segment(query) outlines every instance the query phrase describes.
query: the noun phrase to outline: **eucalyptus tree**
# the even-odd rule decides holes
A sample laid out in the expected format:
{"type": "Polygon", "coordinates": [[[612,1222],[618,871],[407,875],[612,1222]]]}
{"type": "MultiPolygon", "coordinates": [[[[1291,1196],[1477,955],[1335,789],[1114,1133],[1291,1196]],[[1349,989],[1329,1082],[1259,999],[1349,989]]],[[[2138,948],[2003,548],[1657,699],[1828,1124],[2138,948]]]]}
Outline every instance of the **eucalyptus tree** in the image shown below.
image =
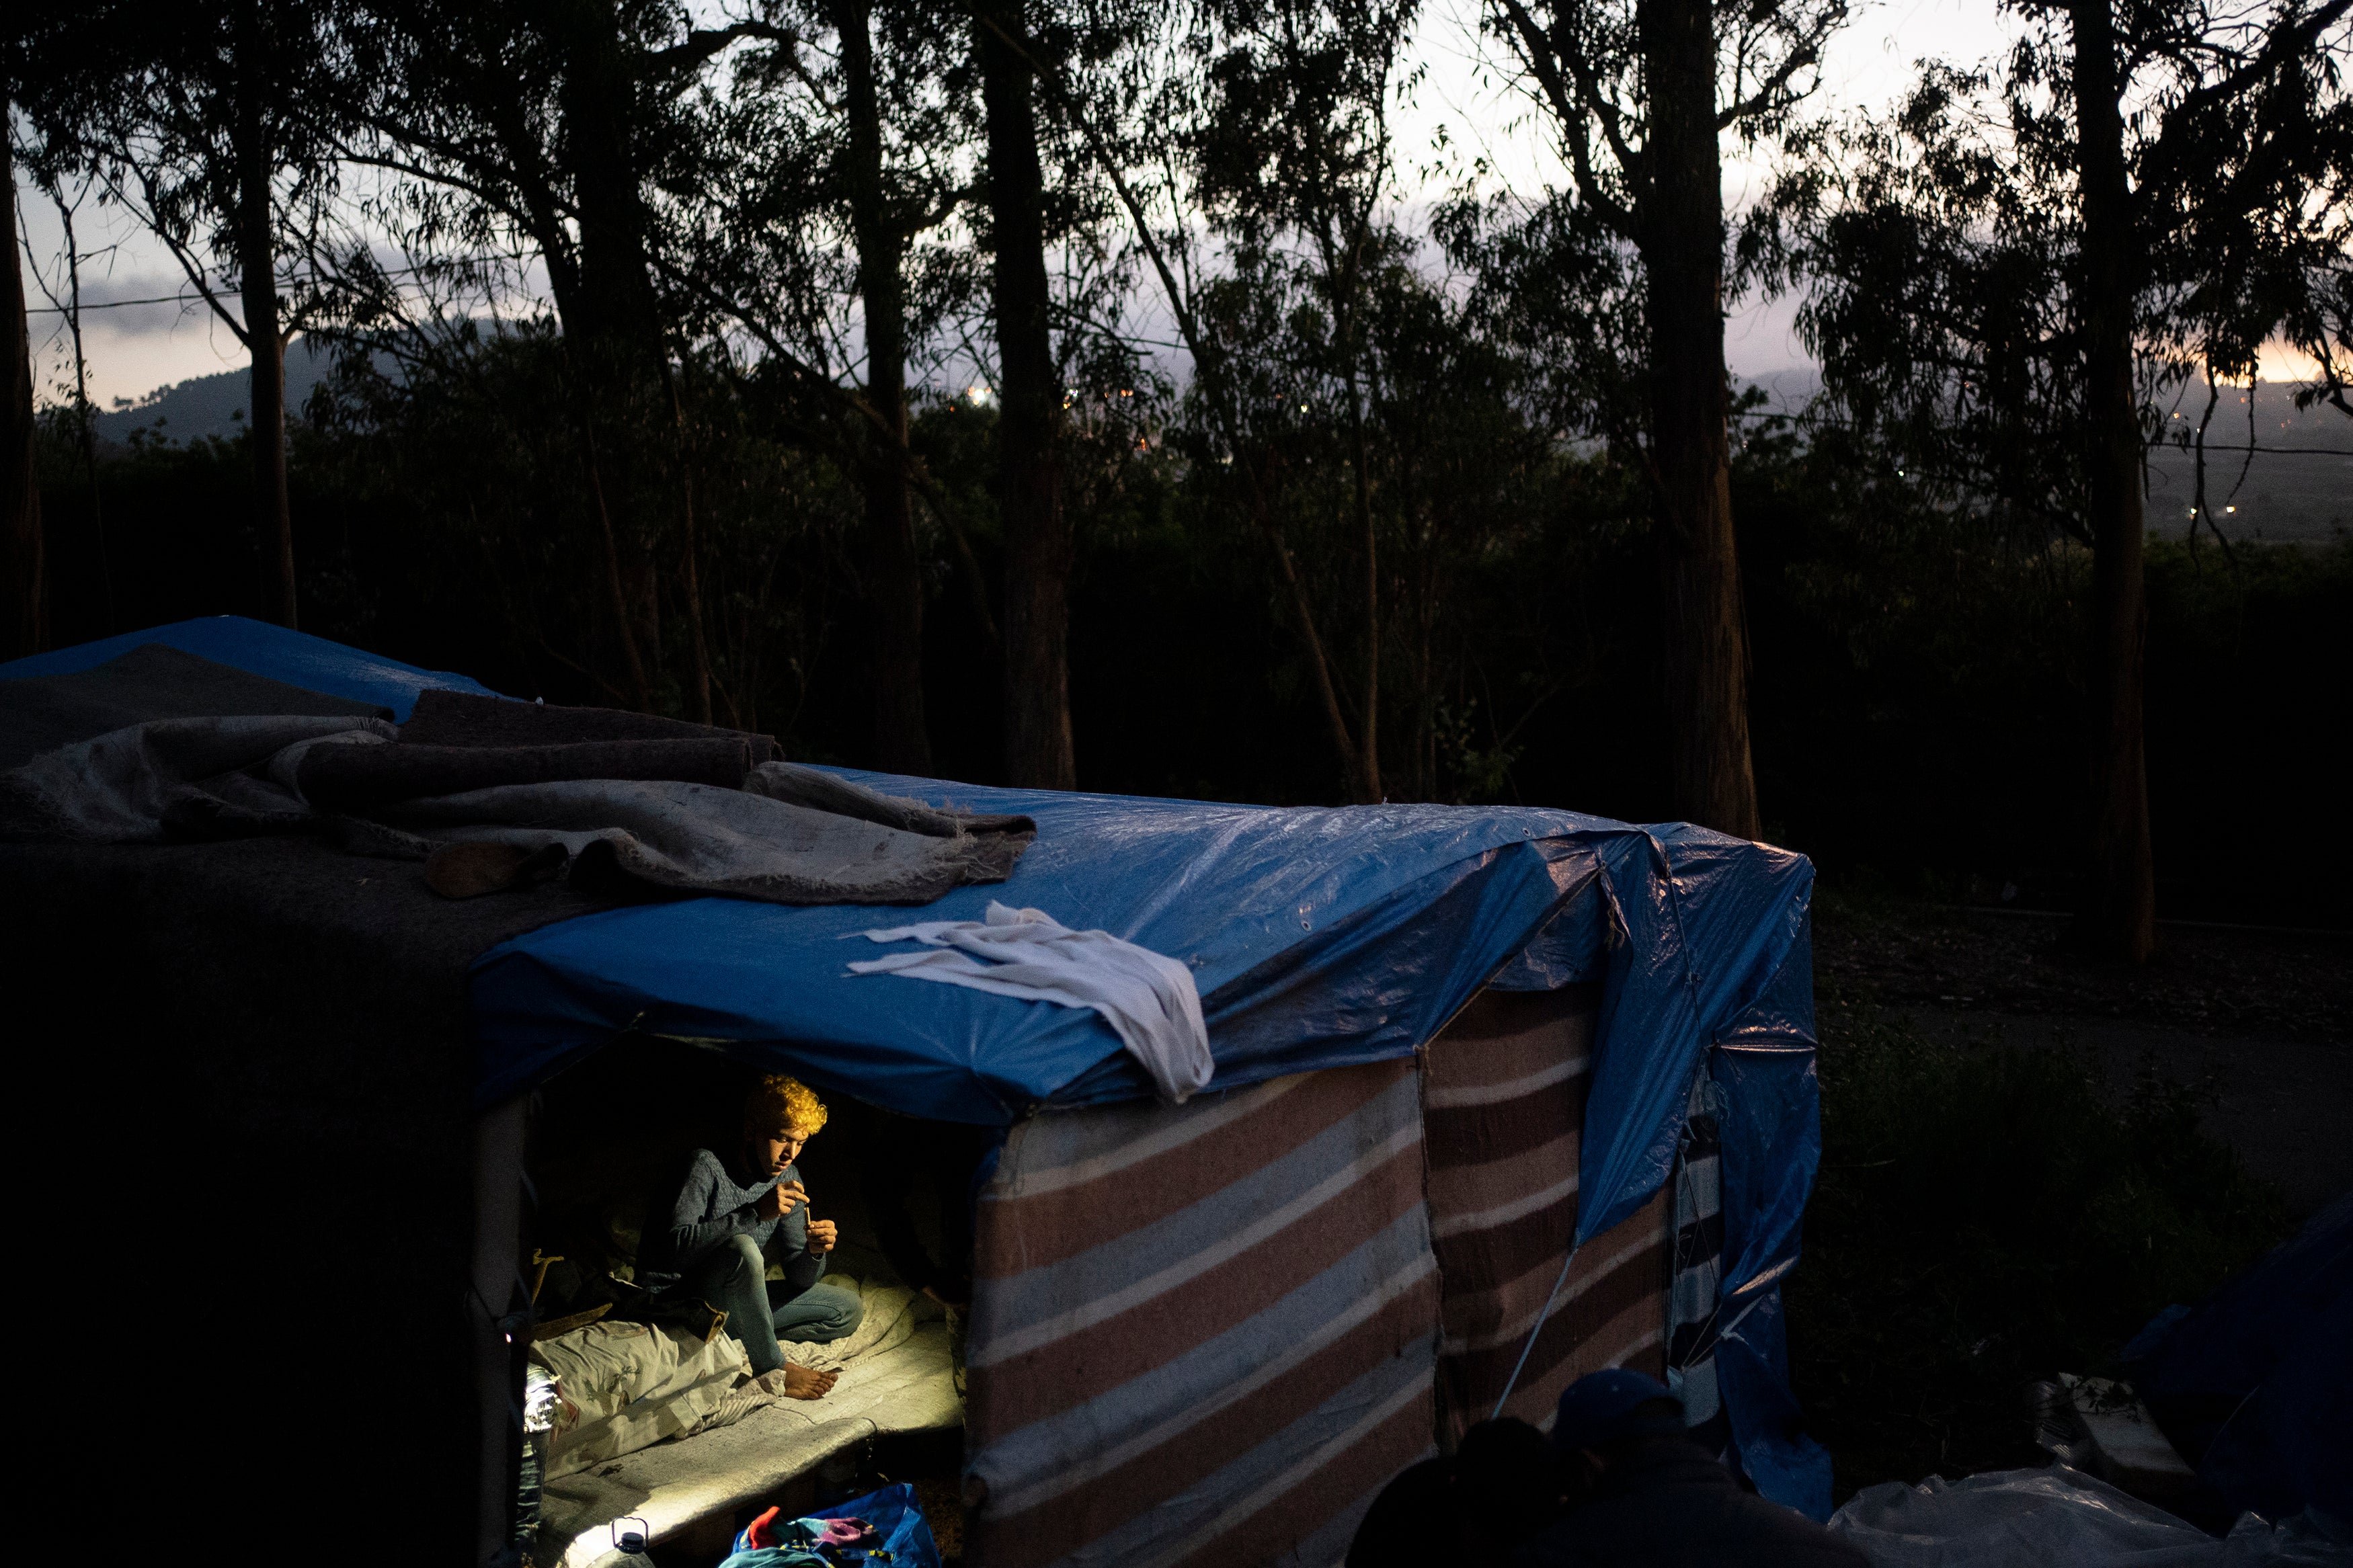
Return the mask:
{"type": "Polygon", "coordinates": [[[1068,789],[1076,786],[1075,750],[1070,718],[1068,601],[1076,545],[1063,494],[1064,386],[1058,372],[1047,252],[1049,217],[1039,109],[1040,69],[1052,70],[1053,40],[1041,35],[1042,9],[1018,0],[973,0],[969,31],[985,116],[987,246],[991,259],[991,313],[997,359],[998,500],[1005,551],[1003,616],[1006,772],[1011,784],[1068,789]]]}
{"type": "MultiPolygon", "coordinates": [[[[14,162],[13,90],[0,90],[0,186],[7,192],[7,209],[0,217],[0,239],[5,242],[5,273],[0,273],[0,374],[6,377],[7,418],[0,440],[0,577],[6,584],[5,603],[0,603],[0,658],[16,658],[44,650],[47,637],[46,553],[37,465],[37,430],[31,374],[30,337],[17,236],[14,162]]],[[[16,57],[11,50],[5,88],[14,89],[16,57]]]]}
{"type": "Polygon", "coordinates": [[[679,98],[697,85],[697,70],[733,40],[731,34],[692,28],[682,8],[657,0],[375,0],[353,10],[343,32],[349,63],[341,81],[356,130],[342,151],[353,163],[400,180],[379,199],[382,220],[417,253],[450,261],[479,250],[528,250],[543,268],[555,312],[572,340],[624,356],[650,357],[662,342],[650,255],[646,184],[680,133],[679,98]]]}
{"type": "MultiPolygon", "coordinates": [[[[1265,5],[1219,2],[1202,7],[1197,25],[1207,63],[1205,110],[1188,139],[1201,216],[1230,253],[1232,289],[1250,289],[1283,314],[1306,359],[1287,367],[1292,385],[1270,388],[1286,418],[1293,395],[1329,384],[1345,436],[1346,506],[1354,525],[1363,662],[1352,734],[1304,595],[1294,599],[1311,650],[1327,721],[1358,799],[1377,803],[1384,797],[1381,763],[1382,577],[1366,406],[1376,369],[1367,338],[1368,300],[1376,277],[1410,266],[1408,240],[1379,217],[1383,203],[1395,195],[1396,153],[1388,113],[1419,0],[1279,0],[1265,5]]],[[[1225,400],[1224,418],[1232,426],[1250,422],[1264,404],[1234,402],[1231,342],[1205,395],[1225,400]]]]}
{"type": "Polygon", "coordinates": [[[705,178],[686,182],[666,205],[691,237],[681,253],[714,331],[750,321],[764,339],[844,374],[862,356],[864,383],[809,389],[805,435],[856,475],[865,500],[859,584],[867,616],[874,763],[891,771],[923,773],[932,765],[923,693],[925,566],[915,503],[922,492],[961,544],[964,531],[910,447],[909,380],[936,347],[945,321],[973,303],[968,214],[978,178],[965,21],[955,11],[898,0],[807,0],[729,24],[748,40],[710,106],[705,178]]]}
{"type": "Polygon", "coordinates": [[[1781,5],[1712,0],[1490,0],[1489,20],[1543,109],[1571,179],[1530,221],[1581,272],[1638,279],[1639,309],[1622,349],[1641,369],[1636,390],[1647,426],[1632,445],[1620,411],[1602,407],[1594,426],[1648,478],[1658,539],[1662,615],[1664,689],[1673,809],[1678,816],[1745,837],[1760,833],[1749,733],[1747,637],[1730,489],[1729,397],[1723,348],[1728,260],[1721,144],[1727,133],[1751,145],[1781,131],[1817,79],[1821,46],[1847,16],[1847,0],[1797,0],[1781,5]]]}
{"type": "Polygon", "coordinates": [[[2337,227],[2335,258],[2314,267],[2307,304],[2291,334],[2294,342],[2311,355],[2319,373],[2297,395],[2300,407],[2322,401],[2351,418],[2353,414],[2353,192],[2340,191],[2334,206],[2343,218],[2337,227]]]}
{"type": "Polygon", "coordinates": [[[332,289],[334,224],[331,210],[339,172],[330,128],[321,123],[331,9],[245,0],[169,7],[108,0],[52,15],[23,35],[22,101],[37,136],[34,172],[49,184],[89,179],[164,244],[211,312],[250,354],[249,420],[259,530],[269,554],[265,596],[271,617],[290,627],[297,623],[297,580],[287,481],[284,357],[287,346],[332,289]]]}
{"type": "Polygon", "coordinates": [[[1380,736],[1383,583],[1370,415],[1379,357],[1369,329],[1377,286],[1407,279],[1412,246],[1381,211],[1395,193],[1396,159],[1388,116],[1417,0],[1282,0],[1268,7],[1207,0],[1182,11],[1126,16],[1121,58],[1081,90],[1058,79],[1054,99],[1114,194],[1192,363],[1185,434],[1196,464],[1229,476],[1229,497],[1261,537],[1297,634],[1346,794],[1368,802],[1383,798],[1380,736]],[[1288,487],[1314,483],[1327,417],[1337,413],[1345,528],[1337,552],[1305,551],[1297,523],[1322,507],[1294,516],[1288,487]],[[1351,690],[1334,634],[1351,617],[1361,630],[1359,679],[1351,690]],[[1322,593],[1317,567],[1353,553],[1356,577],[1335,596],[1322,593]]]}
{"type": "Polygon", "coordinates": [[[665,0],[522,0],[464,6],[434,0],[377,0],[357,31],[370,84],[355,160],[390,172],[402,235],[418,250],[523,254],[543,264],[570,375],[605,568],[605,598],[630,700],[649,705],[662,656],[651,574],[665,558],[688,630],[688,707],[707,713],[717,673],[706,650],[694,481],[696,410],[744,391],[743,374],[755,368],[773,435],[858,475],[868,500],[860,574],[870,630],[875,762],[910,771],[929,765],[921,678],[923,569],[912,497],[923,479],[907,447],[906,388],[910,351],[958,294],[959,277],[922,238],[957,214],[970,184],[968,112],[941,79],[964,61],[958,16],[891,0],[776,0],[697,12],[665,0]],[[862,338],[866,386],[851,379],[852,333],[862,338]]]}
{"type": "Polygon", "coordinates": [[[1930,65],[1895,114],[1828,137],[1779,200],[1810,237],[1799,263],[1812,279],[1800,325],[1821,358],[1829,396],[1963,506],[1989,505],[2014,527],[2088,545],[2092,558],[2088,771],[2090,892],[2082,929],[2097,950],[2137,963],[2154,951],[2155,891],[2144,732],[2144,459],[2167,426],[2160,402],[2202,379],[2204,416],[2183,437],[2200,446],[2222,380],[2253,376],[2263,343],[2283,331],[2327,364],[2343,352],[2329,314],[2342,279],[2353,176],[2353,104],[2342,89],[2353,0],[2276,0],[2254,9],[2201,0],[2073,0],[2065,5],[2014,5],[2020,36],[2006,58],[1986,68],[1930,65]]]}
{"type": "Polygon", "coordinates": [[[699,374],[732,334],[755,339],[764,373],[785,395],[764,399],[797,441],[838,448],[848,405],[829,352],[834,320],[806,255],[782,271],[745,258],[776,256],[779,247],[738,231],[743,222],[788,224],[815,205],[823,163],[799,138],[796,120],[764,107],[775,81],[807,70],[790,17],[708,16],[668,0],[371,0],[349,26],[357,135],[346,155],[390,180],[381,211],[406,246],[450,268],[504,255],[543,268],[570,396],[579,474],[602,569],[598,601],[618,679],[597,678],[617,699],[648,709],[666,700],[665,601],[683,611],[683,705],[703,719],[723,697],[723,674],[713,667],[692,476],[696,395],[724,384],[699,374]],[[760,49],[786,57],[775,71],[744,60],[760,49]],[[765,142],[746,137],[747,125],[776,132],[765,142]]]}
{"type": "Polygon", "coordinates": [[[2324,401],[2350,419],[2353,415],[2353,202],[2341,196],[2334,206],[2345,218],[2337,227],[2337,257],[2313,268],[2311,297],[2292,339],[2311,356],[2319,374],[2295,395],[2300,407],[2324,401]]]}
{"type": "MultiPolygon", "coordinates": [[[[872,0],[830,0],[846,140],[838,181],[856,247],[867,372],[864,400],[875,424],[866,465],[866,577],[874,632],[870,674],[874,686],[876,765],[887,770],[924,774],[932,769],[923,701],[923,565],[916,529],[907,389],[911,324],[907,254],[921,236],[947,220],[961,204],[951,109],[937,86],[945,74],[946,41],[932,15],[902,5],[888,8],[881,18],[884,50],[876,49],[877,9],[872,0]]],[[[936,318],[936,296],[923,313],[936,318]]]]}
{"type": "MultiPolygon", "coordinates": [[[[638,442],[623,435],[658,404],[665,342],[652,277],[644,180],[665,109],[704,54],[662,58],[687,29],[671,6],[599,0],[514,0],[459,4],[447,0],[374,0],[355,7],[343,31],[348,61],[342,82],[354,130],[342,151],[353,165],[379,176],[375,215],[428,277],[469,270],[487,257],[522,257],[543,270],[557,321],[580,484],[595,525],[606,655],[582,647],[579,661],[616,700],[651,710],[659,659],[659,505],[638,482],[638,442]]],[[[375,322],[402,330],[398,290],[387,289],[375,322]]],[[[707,693],[708,671],[698,662],[693,685],[707,693]]]]}
{"type": "Polygon", "coordinates": [[[952,90],[969,93],[979,112],[969,134],[976,163],[970,237],[987,269],[987,342],[971,344],[994,368],[996,499],[1003,542],[1002,625],[1005,769],[1009,781],[1040,787],[1073,787],[1077,770],[1070,709],[1069,599],[1077,554],[1073,465],[1090,465],[1126,416],[1073,418],[1074,378],[1136,380],[1134,345],[1113,322],[1126,270],[1102,241],[1109,199],[1092,155],[1107,91],[1116,100],[1120,70],[1157,14],[1126,0],[1081,5],[1047,0],[956,0],[943,12],[955,18],[967,42],[966,67],[942,79],[952,90]]]}

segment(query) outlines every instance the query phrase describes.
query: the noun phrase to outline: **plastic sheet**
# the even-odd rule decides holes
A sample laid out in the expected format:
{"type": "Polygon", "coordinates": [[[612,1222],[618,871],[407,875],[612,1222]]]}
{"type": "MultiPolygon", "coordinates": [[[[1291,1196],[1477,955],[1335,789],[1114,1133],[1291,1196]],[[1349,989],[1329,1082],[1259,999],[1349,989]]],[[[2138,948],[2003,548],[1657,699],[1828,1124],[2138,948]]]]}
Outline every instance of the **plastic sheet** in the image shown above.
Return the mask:
{"type": "Polygon", "coordinates": [[[428,670],[283,627],[233,615],[189,620],[125,634],[0,664],[0,679],[68,674],[96,668],[143,645],[158,643],[291,685],[383,705],[392,710],[395,721],[406,721],[421,689],[437,689],[498,696],[470,678],[449,672],[428,670]]]}
{"type": "Polygon", "coordinates": [[[2353,1542],[2333,1535],[2326,1523],[2306,1515],[2275,1526],[2254,1513],[2242,1516],[2223,1540],[2212,1536],[2104,1482],[2063,1468],[1986,1472],[1949,1483],[1936,1476],[1915,1488],[1892,1481],[1862,1489],[1833,1516],[1829,1526],[1862,1549],[1875,1568],[2341,1568],[2353,1559],[2353,1542]]]}

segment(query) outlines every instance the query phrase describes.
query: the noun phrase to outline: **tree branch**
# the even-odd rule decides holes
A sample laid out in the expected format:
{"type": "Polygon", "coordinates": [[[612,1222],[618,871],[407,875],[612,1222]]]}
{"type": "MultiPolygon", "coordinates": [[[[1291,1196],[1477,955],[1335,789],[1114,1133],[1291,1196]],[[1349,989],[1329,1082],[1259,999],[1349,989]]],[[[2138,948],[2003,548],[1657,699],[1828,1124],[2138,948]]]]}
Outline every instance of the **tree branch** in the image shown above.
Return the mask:
{"type": "Polygon", "coordinates": [[[2195,157],[2194,141],[2202,134],[2205,112],[2215,104],[2239,98],[2262,79],[2275,72],[2309,48],[2330,25],[2353,10],[2353,0],[2328,0],[2302,23],[2282,26],[2268,37],[2262,50],[2228,76],[2193,89],[2165,118],[2164,126],[2142,163],[2146,174],[2133,187],[2132,197],[2140,215],[2161,209],[2183,185],[2211,177],[2211,164],[2195,157]]]}
{"type": "Polygon", "coordinates": [[[1819,63],[1819,50],[1809,44],[1792,52],[1749,96],[1719,111],[1716,122],[1717,131],[1726,130],[1743,119],[1795,102],[1805,94],[1785,94],[1790,79],[1799,71],[1819,63]]]}
{"type": "Polygon", "coordinates": [[[745,20],[717,29],[691,28],[683,43],[648,54],[645,63],[654,70],[667,73],[692,69],[707,62],[733,44],[749,37],[797,49],[800,40],[796,31],[756,21],[745,20]]]}
{"type": "MultiPolygon", "coordinates": [[[[1592,163],[1587,123],[1591,100],[1585,96],[1582,72],[1575,91],[1560,71],[1560,62],[1549,38],[1520,0],[1496,0],[1513,27],[1521,58],[1536,79],[1561,126],[1561,134],[1580,197],[1620,237],[1631,239],[1637,228],[1634,215],[1602,188],[1592,163]]],[[[1619,152],[1622,172],[1626,172],[1625,155],[1615,134],[1611,136],[1613,150],[1619,152]]]]}
{"type": "MultiPolygon", "coordinates": [[[[1161,283],[1199,375],[1222,381],[1222,358],[1207,344],[1187,295],[1182,291],[1142,205],[1100,131],[1071,97],[1056,72],[1046,69],[1023,45],[986,15],[975,15],[978,24],[987,27],[1029,67],[1058,107],[1080,129],[1119,197],[1161,283]]],[[[1212,406],[1243,472],[1250,493],[1249,512],[1269,541],[1297,614],[1343,768],[1354,776],[1360,765],[1357,748],[1341,710],[1323,643],[1314,620],[1312,603],[1268,503],[1255,468],[1248,462],[1243,442],[1223,398],[1212,398],[1212,406]]]]}
{"type": "Polygon", "coordinates": [[[239,343],[251,353],[255,347],[241,319],[231,314],[207,280],[208,268],[200,265],[157,216],[152,178],[142,171],[139,175],[148,208],[143,213],[111,174],[102,176],[112,195],[158,238],[162,240],[218,319],[228,327],[239,343]]]}

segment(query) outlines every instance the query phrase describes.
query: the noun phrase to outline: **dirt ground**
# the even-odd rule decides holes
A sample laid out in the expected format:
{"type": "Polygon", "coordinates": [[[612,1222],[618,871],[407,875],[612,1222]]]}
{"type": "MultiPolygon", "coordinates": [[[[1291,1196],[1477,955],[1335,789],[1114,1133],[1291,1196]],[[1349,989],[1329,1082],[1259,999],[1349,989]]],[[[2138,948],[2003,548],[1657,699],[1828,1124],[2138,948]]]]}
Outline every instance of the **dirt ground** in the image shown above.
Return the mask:
{"type": "Polygon", "coordinates": [[[2111,1373],[2118,1348],[2164,1304],[2195,1300],[2353,1184],[2353,935],[2168,926],[2156,961],[2137,969],[2091,960],[2072,949],[2065,921],[1841,895],[1833,885],[1817,896],[1814,951],[1826,1119],[1823,1167],[1807,1219],[1805,1260],[1788,1284],[1791,1374],[1812,1435],[1831,1451],[1838,1498],[1865,1485],[2039,1464],[2022,1391],[2063,1372],[2111,1373]],[[2022,1049],[2030,1060],[1957,1072],[1948,1047],[2022,1049]],[[2062,1051],[2086,1062],[2088,1076],[2033,1056],[2062,1051]],[[2177,1138],[2181,1113],[2194,1114],[2205,1138],[2177,1138]],[[2143,1226],[2151,1250],[2124,1246],[2143,1226]],[[2144,1085],[2150,1074],[2189,1093],[2144,1085]]]}
{"type": "Polygon", "coordinates": [[[2278,1184],[2297,1219],[2353,1187],[2353,932],[2319,934],[2162,925],[2158,957],[2141,970],[2086,958],[2072,950],[2065,921],[1905,904],[1845,905],[1827,895],[1820,903],[1815,938],[1817,992],[1862,997],[1907,1016],[1926,1037],[1959,1043],[2084,1049],[2094,1056],[2116,1093],[2148,1068],[2210,1096],[2201,1125],[2238,1152],[2252,1171],[2278,1184]]]}

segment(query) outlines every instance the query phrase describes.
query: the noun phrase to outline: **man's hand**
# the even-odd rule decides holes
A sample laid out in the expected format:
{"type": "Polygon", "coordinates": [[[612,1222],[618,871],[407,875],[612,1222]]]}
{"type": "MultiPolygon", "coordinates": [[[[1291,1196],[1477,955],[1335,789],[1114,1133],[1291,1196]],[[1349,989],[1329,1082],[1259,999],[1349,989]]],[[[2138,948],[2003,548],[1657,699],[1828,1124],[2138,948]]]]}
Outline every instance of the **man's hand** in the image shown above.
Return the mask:
{"type": "Polygon", "coordinates": [[[755,1215],[762,1219],[776,1219],[788,1215],[807,1203],[807,1194],[798,1181],[779,1184],[763,1192],[754,1204],[755,1215]]]}
{"type": "Polygon", "coordinates": [[[812,1254],[821,1256],[829,1253],[837,1244],[838,1233],[835,1222],[813,1219],[808,1222],[807,1248],[812,1254]]]}

